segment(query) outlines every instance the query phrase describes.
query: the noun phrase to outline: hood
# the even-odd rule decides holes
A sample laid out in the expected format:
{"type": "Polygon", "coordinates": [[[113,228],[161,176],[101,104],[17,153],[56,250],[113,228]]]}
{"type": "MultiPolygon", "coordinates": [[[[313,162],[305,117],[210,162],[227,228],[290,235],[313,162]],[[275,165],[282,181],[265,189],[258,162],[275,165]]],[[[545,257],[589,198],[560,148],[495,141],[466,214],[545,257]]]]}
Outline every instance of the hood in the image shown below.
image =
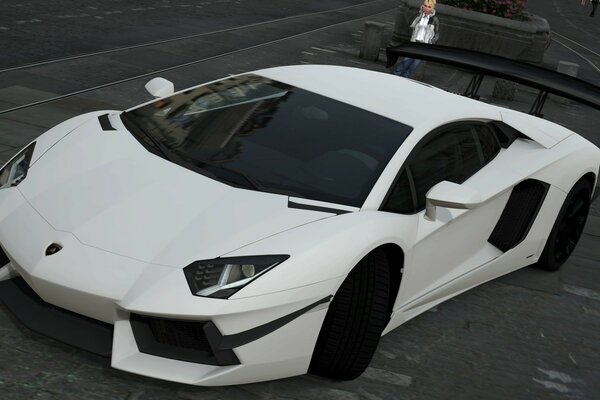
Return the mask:
{"type": "Polygon", "coordinates": [[[146,262],[183,268],[194,260],[215,258],[245,245],[294,227],[333,215],[318,211],[288,208],[288,196],[266,193],[232,187],[176,165],[149,152],[128,132],[123,130],[103,131],[95,117],[70,133],[47,152],[31,167],[25,180],[18,187],[24,196],[54,229],[71,233],[84,244],[146,262]]]}

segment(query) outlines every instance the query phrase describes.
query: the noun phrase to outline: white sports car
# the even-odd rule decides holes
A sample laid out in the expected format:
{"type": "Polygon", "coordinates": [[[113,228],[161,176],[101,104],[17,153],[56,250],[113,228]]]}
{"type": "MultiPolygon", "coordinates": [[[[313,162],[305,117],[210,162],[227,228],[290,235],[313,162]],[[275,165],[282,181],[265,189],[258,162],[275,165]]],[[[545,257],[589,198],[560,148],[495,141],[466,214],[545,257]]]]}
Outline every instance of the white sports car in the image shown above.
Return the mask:
{"type": "Polygon", "coordinates": [[[554,271],[569,257],[582,231],[599,173],[600,149],[572,131],[539,118],[458,96],[422,83],[382,73],[343,67],[309,65],[272,68],[230,77],[172,94],[168,84],[155,79],[147,86],[152,93],[166,96],[123,112],[103,111],[78,116],[50,129],[4,165],[0,175],[0,299],[30,328],[84,349],[111,356],[114,368],[157,378],[198,385],[238,384],[311,373],[338,379],[355,379],[367,367],[381,336],[428,309],[468,289],[532,263],[554,271]]]}

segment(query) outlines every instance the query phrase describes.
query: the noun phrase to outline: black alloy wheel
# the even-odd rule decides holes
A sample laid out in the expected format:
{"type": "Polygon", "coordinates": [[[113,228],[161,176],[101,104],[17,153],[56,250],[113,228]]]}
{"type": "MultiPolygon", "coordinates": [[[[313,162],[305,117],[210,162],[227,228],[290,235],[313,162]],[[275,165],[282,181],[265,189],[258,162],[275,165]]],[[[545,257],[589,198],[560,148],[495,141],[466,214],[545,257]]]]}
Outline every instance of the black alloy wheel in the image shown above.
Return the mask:
{"type": "Polygon", "coordinates": [[[556,221],[549,236],[543,252],[538,262],[538,266],[549,271],[557,271],[573,252],[583,232],[590,206],[592,190],[589,183],[584,180],[579,180],[568,194],[559,213],[556,221]]]}
{"type": "Polygon", "coordinates": [[[308,372],[316,375],[339,380],[351,380],[361,375],[371,361],[382,333],[388,321],[389,283],[390,277],[389,264],[385,253],[379,248],[364,257],[353,269],[346,278],[336,293],[330,305],[319,335],[308,372]]]}

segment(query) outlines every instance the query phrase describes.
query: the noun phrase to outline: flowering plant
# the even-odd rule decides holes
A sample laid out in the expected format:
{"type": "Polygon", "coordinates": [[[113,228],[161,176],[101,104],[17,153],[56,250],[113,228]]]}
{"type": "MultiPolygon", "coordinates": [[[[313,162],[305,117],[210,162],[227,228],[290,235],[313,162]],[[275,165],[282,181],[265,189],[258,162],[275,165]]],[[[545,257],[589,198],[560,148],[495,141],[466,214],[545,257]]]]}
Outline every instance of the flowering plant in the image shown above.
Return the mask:
{"type": "Polygon", "coordinates": [[[504,18],[515,19],[527,19],[524,15],[526,0],[439,0],[439,2],[447,5],[465,9],[489,14],[504,18]]]}

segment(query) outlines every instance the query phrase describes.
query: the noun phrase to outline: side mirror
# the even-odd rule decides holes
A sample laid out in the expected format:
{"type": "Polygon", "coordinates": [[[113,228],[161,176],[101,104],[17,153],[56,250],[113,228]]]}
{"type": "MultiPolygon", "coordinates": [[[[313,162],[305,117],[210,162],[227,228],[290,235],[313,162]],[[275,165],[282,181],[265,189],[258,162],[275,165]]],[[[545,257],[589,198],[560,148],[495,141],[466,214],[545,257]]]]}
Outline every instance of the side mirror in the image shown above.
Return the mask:
{"type": "Polygon", "coordinates": [[[174,84],[170,81],[160,77],[158,77],[151,80],[145,85],[145,89],[154,97],[163,97],[171,95],[174,93],[174,84]]]}
{"type": "Polygon", "coordinates": [[[426,195],[426,207],[425,218],[431,221],[435,221],[436,217],[436,206],[460,209],[470,209],[475,208],[482,203],[481,195],[478,191],[468,187],[446,181],[442,181],[431,188],[426,195]]]}

